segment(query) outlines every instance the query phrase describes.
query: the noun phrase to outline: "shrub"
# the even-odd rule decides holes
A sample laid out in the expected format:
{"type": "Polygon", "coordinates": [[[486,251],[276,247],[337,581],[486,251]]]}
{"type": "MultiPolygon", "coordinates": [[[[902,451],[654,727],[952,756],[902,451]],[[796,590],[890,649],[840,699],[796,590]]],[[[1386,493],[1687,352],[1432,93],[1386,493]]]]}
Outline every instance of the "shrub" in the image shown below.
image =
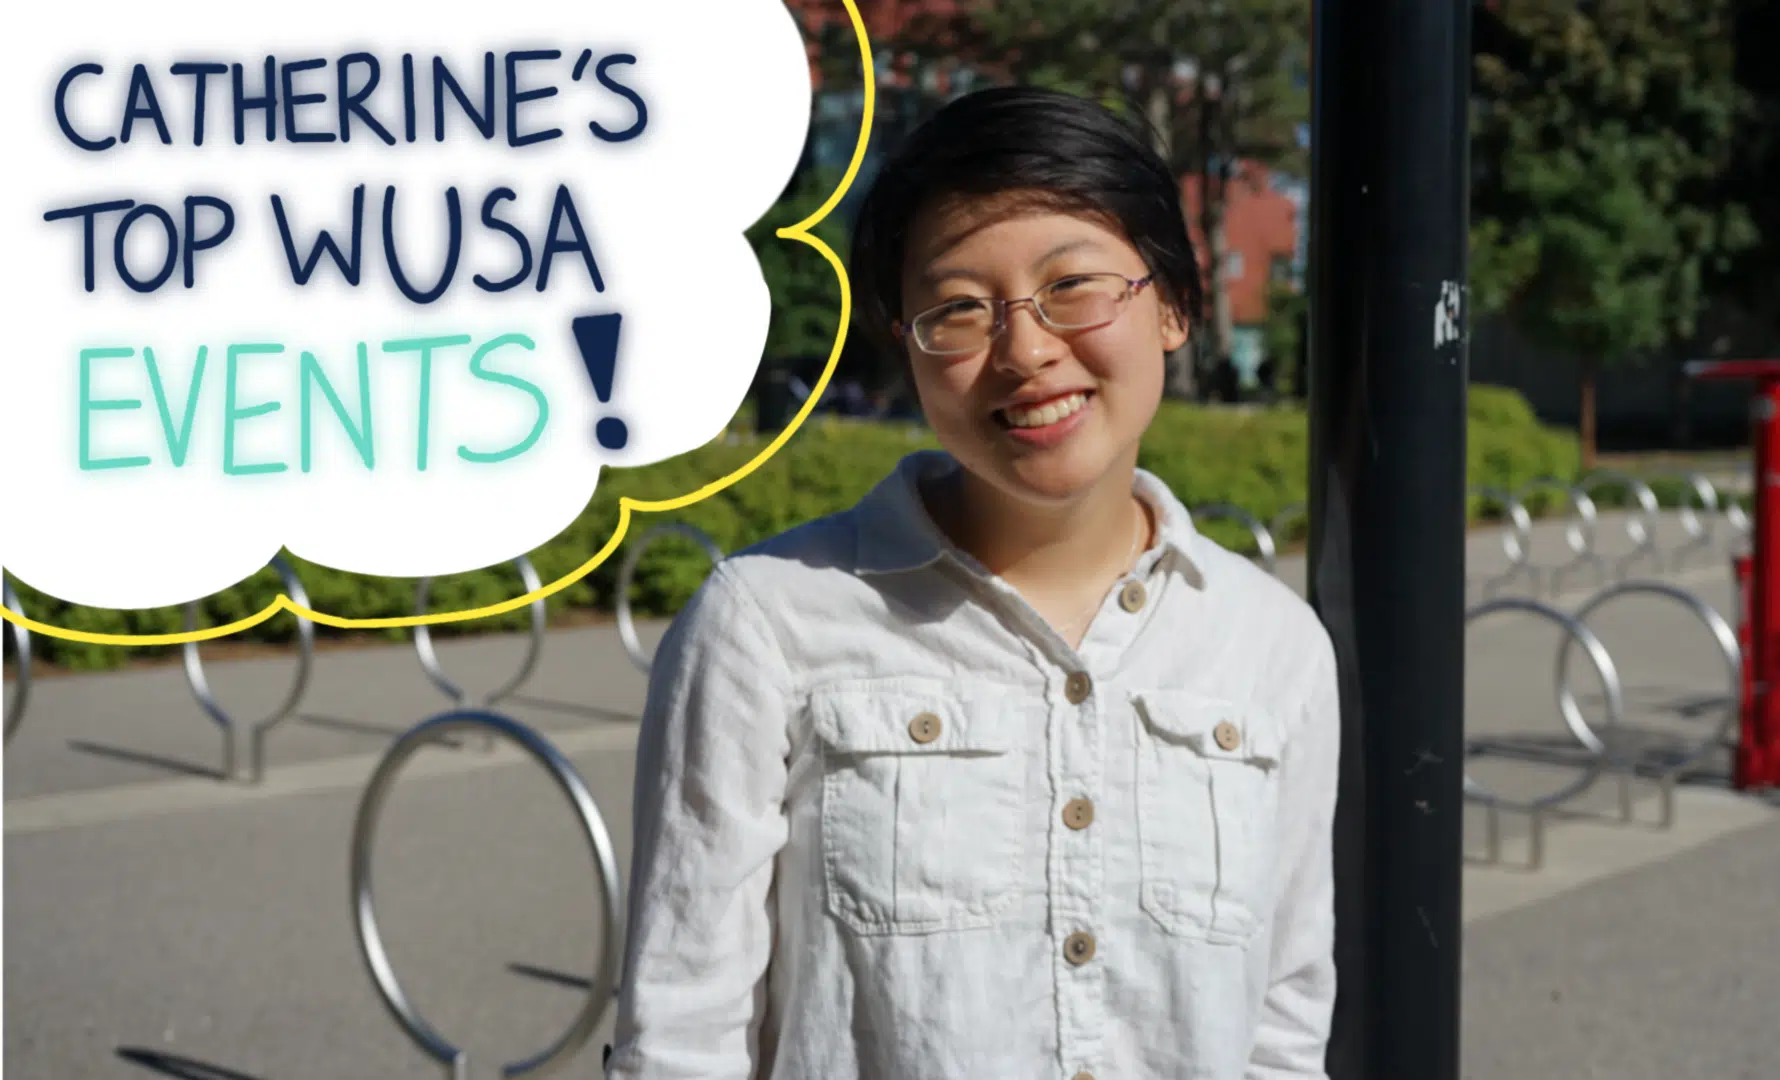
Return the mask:
{"type": "MultiPolygon", "coordinates": [[[[912,449],[937,446],[931,432],[922,427],[815,417],[754,474],[711,497],[670,515],[636,514],[622,547],[591,573],[548,600],[548,611],[613,611],[619,566],[649,530],[666,519],[692,524],[728,553],[858,501],[912,449]]],[[[1288,405],[1240,410],[1209,408],[1165,401],[1141,449],[1140,464],[1165,480],[1189,507],[1230,502],[1267,523],[1307,498],[1307,422],[1302,409],[1288,405]]],[[[620,497],[655,500],[679,496],[739,469],[766,447],[766,439],[733,430],[691,453],[647,468],[609,471],[584,510],[562,534],[528,555],[543,581],[554,581],[580,567],[608,541],[618,522],[620,497]]],[[[1574,435],[1541,426],[1518,393],[1476,385],[1469,396],[1469,483],[1514,491],[1540,476],[1575,482],[1579,458],[1574,435]]],[[[399,617],[414,613],[415,581],[346,574],[288,556],[316,609],[351,618],[399,617]]],[[[709,571],[705,554],[688,540],[672,536],[651,544],[638,565],[632,588],[633,611],[642,616],[669,614],[684,605],[709,571]]],[[[72,629],[104,633],[155,634],[182,630],[181,609],[121,611],[71,606],[18,584],[21,599],[32,617],[72,629]]],[[[430,587],[430,611],[487,606],[521,594],[519,575],[505,564],[435,580],[430,587]]],[[[238,619],[263,608],[281,590],[277,573],[268,568],[199,604],[201,626],[238,619]]],[[[73,668],[103,668],[167,649],[107,647],[41,638],[32,643],[44,660],[73,668]]],[[[434,626],[436,637],[524,628],[530,617],[524,609],[493,618],[434,626]]],[[[1238,551],[1253,553],[1254,539],[1240,524],[1206,521],[1205,533],[1238,551]]],[[[252,641],[289,641],[297,623],[283,614],[239,636],[252,641]]],[[[1302,537],[1307,522],[1298,516],[1276,538],[1284,546],[1302,537]]],[[[1603,508],[1624,503],[1624,493],[1601,487],[1595,499],[1603,508]]],[[[1561,495],[1535,500],[1529,511],[1563,510],[1561,495]]],[[[1469,500],[1472,518],[1500,512],[1475,495],[1469,500]]],[[[1668,506],[1679,494],[1678,479],[1658,489],[1668,506]]],[[[408,640],[409,629],[392,629],[374,635],[387,640],[408,640]]],[[[318,635],[345,636],[324,626],[318,635]]]]}

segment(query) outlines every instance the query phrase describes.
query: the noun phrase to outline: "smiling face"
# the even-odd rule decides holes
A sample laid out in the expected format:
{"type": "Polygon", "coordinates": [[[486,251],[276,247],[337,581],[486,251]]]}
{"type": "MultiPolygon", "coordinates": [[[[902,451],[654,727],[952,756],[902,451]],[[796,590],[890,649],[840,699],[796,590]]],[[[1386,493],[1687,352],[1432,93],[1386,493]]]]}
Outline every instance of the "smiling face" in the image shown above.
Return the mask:
{"type": "MultiPolygon", "coordinates": [[[[903,340],[926,417],[941,443],[976,480],[1019,502],[1053,504],[1077,501],[1110,477],[1127,487],[1142,435],[1157,412],[1164,385],[1164,354],[1184,344],[1186,329],[1153,285],[1136,289],[1110,321],[1080,329],[1052,329],[1028,303],[1008,308],[1000,333],[972,352],[935,355],[906,333],[903,340]]],[[[1118,275],[1137,282],[1150,276],[1144,260],[1121,232],[1092,218],[1045,209],[1026,209],[1009,201],[951,200],[922,211],[909,232],[902,286],[904,320],[955,301],[1027,298],[1049,288],[1053,319],[1071,307],[1068,298],[1108,278],[1082,280],[1088,275],[1118,275]]]]}

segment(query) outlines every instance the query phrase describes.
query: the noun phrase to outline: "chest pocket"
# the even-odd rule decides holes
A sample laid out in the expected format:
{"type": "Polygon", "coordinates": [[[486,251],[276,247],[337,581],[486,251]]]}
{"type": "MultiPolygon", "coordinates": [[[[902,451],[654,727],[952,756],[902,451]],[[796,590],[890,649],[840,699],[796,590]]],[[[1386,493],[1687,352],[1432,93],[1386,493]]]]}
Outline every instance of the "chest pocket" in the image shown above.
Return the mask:
{"type": "Polygon", "coordinates": [[[859,686],[818,690],[811,697],[812,720],[824,754],[820,824],[827,911],[861,934],[912,934],[985,927],[995,924],[1018,902],[1027,849],[1024,821],[1027,787],[1026,725],[1043,722],[1001,700],[981,697],[966,700],[937,683],[932,692],[911,692],[901,680],[893,691],[859,686]]]}
{"type": "Polygon", "coordinates": [[[1284,731],[1273,713],[1178,691],[1138,694],[1134,700],[1140,719],[1137,759],[1142,907],[1171,934],[1224,943],[1245,943],[1259,929],[1273,906],[1279,769],[1284,731]]]}

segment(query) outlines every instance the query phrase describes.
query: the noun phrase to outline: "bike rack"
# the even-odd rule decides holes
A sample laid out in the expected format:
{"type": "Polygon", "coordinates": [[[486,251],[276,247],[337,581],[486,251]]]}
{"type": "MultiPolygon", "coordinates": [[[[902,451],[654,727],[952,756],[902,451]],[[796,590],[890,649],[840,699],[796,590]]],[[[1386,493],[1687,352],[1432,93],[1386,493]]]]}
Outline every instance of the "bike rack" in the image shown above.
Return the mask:
{"type": "Polygon", "coordinates": [[[1752,525],[1748,514],[1735,500],[1725,503],[1725,519],[1745,542],[1752,537],[1752,525]]]}
{"type": "Polygon", "coordinates": [[[509,741],[542,766],[573,807],[599,873],[605,907],[601,959],[584,1002],[565,1034],[543,1051],[530,1058],[501,1066],[501,1077],[545,1076],[562,1068],[591,1038],[616,994],[621,945],[618,921],[621,899],[616,856],[603,819],[586,784],[570,762],[549,741],[530,728],[506,716],[482,710],[456,710],[430,718],[401,736],[379,763],[366,787],[354,822],[350,874],[350,893],[360,950],[376,988],[395,1021],[423,1052],[444,1067],[449,1080],[472,1080],[471,1062],[466,1052],[448,1041],[420,1015],[395,976],[375,914],[372,873],[375,834],[382,810],[399,770],[418,750],[430,744],[447,743],[454,734],[477,732],[509,741]]]}
{"type": "Polygon", "coordinates": [[[1538,570],[1530,565],[1532,519],[1525,506],[1509,491],[1489,486],[1473,486],[1468,493],[1486,502],[1493,502],[1503,507],[1505,515],[1502,537],[1503,549],[1509,560],[1509,569],[1483,583],[1482,589],[1485,599],[1493,598],[1499,589],[1524,575],[1529,577],[1536,593],[1539,589],[1538,570]]]}
{"type": "Polygon", "coordinates": [[[701,546],[715,567],[725,556],[720,547],[704,532],[687,523],[668,522],[654,527],[644,533],[627,553],[619,572],[616,588],[616,619],[622,643],[633,663],[646,675],[652,668],[652,657],[643,650],[631,611],[630,590],[643,553],[649,546],[670,535],[685,536],[701,546]]]}
{"type": "MultiPolygon", "coordinates": [[[[1745,542],[1753,539],[1753,526],[1748,514],[1734,498],[1719,499],[1723,506],[1725,519],[1745,542]]],[[[1746,462],[1738,468],[1737,475],[1740,480],[1753,480],[1753,470],[1751,465],[1746,462]]]]}
{"type": "MultiPolygon", "coordinates": [[[[1667,828],[1673,823],[1674,784],[1710,752],[1725,745],[1739,719],[1742,684],[1742,651],[1734,627],[1696,594],[1672,584],[1648,581],[1625,581],[1600,590],[1577,610],[1573,617],[1584,623],[1600,606],[1620,597],[1640,594],[1667,598],[1681,604],[1707,626],[1725,663],[1729,692],[1721,720],[1705,739],[1684,748],[1654,771],[1662,788],[1662,827],[1667,828]]],[[[1556,681],[1560,711],[1567,727],[1580,744],[1599,755],[1610,753],[1608,742],[1589,725],[1578,705],[1569,680],[1569,648],[1561,648],[1556,663],[1556,681]]],[[[1641,768],[1651,764],[1647,756],[1628,760],[1620,771],[1621,817],[1631,821],[1630,779],[1641,768]]]]}
{"type": "Polygon", "coordinates": [[[1657,521],[1661,512],[1659,500],[1646,482],[1625,473],[1611,470],[1599,470],[1584,478],[1577,488],[1586,495],[1591,495],[1594,490],[1606,486],[1622,488],[1631,494],[1637,509],[1627,517],[1626,531],[1633,544],[1632,550],[1617,560],[1614,569],[1614,581],[1626,580],[1629,567],[1641,559],[1653,560],[1659,573],[1662,568],[1662,556],[1655,546],[1657,521]]]}
{"type": "Polygon", "coordinates": [[[1196,521],[1229,520],[1241,525],[1249,530],[1258,547],[1262,564],[1268,573],[1277,575],[1277,553],[1273,535],[1253,514],[1234,504],[1219,503],[1193,508],[1189,511],[1189,517],[1196,521]]]}
{"type": "MultiPolygon", "coordinates": [[[[1523,486],[1513,497],[1524,506],[1528,495],[1540,491],[1555,491],[1564,495],[1570,504],[1572,516],[1565,530],[1566,543],[1575,557],[1568,562],[1550,569],[1548,595],[1555,597],[1561,590],[1561,583],[1569,573],[1583,565],[1593,565],[1596,570],[1596,588],[1606,585],[1605,564],[1594,551],[1595,530],[1598,516],[1595,504],[1584,490],[1547,477],[1534,480],[1523,486]]],[[[1540,567],[1530,565],[1530,569],[1537,571],[1540,567]]]]}
{"type": "Polygon", "coordinates": [[[1677,508],[1679,521],[1690,539],[1673,553],[1670,570],[1679,571],[1689,552],[1698,549],[1711,552],[1714,536],[1714,520],[1721,514],[1720,502],[1715,486],[1700,473],[1687,473],[1682,476],[1685,487],[1677,508]],[[1700,508],[1696,511],[1692,502],[1697,499],[1700,508]]]}
{"type": "MultiPolygon", "coordinates": [[[[25,626],[7,620],[6,631],[14,643],[17,671],[13,691],[4,698],[4,741],[9,742],[22,721],[28,701],[31,682],[31,636],[25,626]]],[[[0,580],[0,602],[21,619],[25,618],[25,612],[10,583],[0,580]]]]}
{"type": "Polygon", "coordinates": [[[1308,505],[1301,503],[1294,503],[1286,506],[1278,512],[1267,526],[1270,535],[1276,544],[1281,536],[1285,535],[1287,531],[1283,526],[1301,517],[1308,517],[1308,505]]]}
{"type": "MultiPolygon", "coordinates": [[[[1483,806],[1486,812],[1487,861],[1494,863],[1502,862],[1501,813],[1510,812],[1522,813],[1530,820],[1528,870],[1542,869],[1544,860],[1546,817],[1551,810],[1594,786],[1607,766],[1608,756],[1596,753],[1573,781],[1547,794],[1530,799],[1516,800],[1504,797],[1473,779],[1467,767],[1464,777],[1464,791],[1466,798],[1483,806]]],[[[1538,617],[1562,627],[1569,638],[1582,645],[1606,689],[1609,724],[1616,726],[1623,715],[1623,685],[1610,654],[1591,630],[1578,619],[1542,601],[1517,597],[1503,597],[1482,602],[1466,612],[1466,627],[1487,616],[1512,611],[1538,617]]],[[[1467,742],[1467,758],[1474,743],[1467,742]]]]}
{"type": "MultiPolygon", "coordinates": [[[[284,720],[294,711],[306,690],[313,663],[314,643],[314,624],[299,615],[297,668],[290,689],[282,704],[264,719],[245,727],[249,746],[245,770],[240,759],[240,738],[243,728],[217,700],[207,681],[198,642],[188,640],[183,646],[184,670],[188,686],[201,707],[223,729],[223,775],[225,780],[258,783],[263,779],[265,764],[265,736],[270,729],[284,720]]],[[[304,607],[310,607],[309,598],[293,568],[279,554],[270,563],[280,576],[285,593],[296,603],[304,607]]],[[[197,628],[199,603],[193,600],[184,606],[183,630],[190,632],[197,628]]]]}
{"type": "MultiPolygon", "coordinates": [[[[490,709],[517,691],[531,676],[539,658],[547,627],[547,605],[541,597],[529,604],[530,624],[527,648],[517,671],[509,680],[479,698],[478,706],[483,709],[490,709]]],[[[459,709],[472,707],[471,694],[445,674],[434,647],[429,625],[424,623],[414,626],[413,642],[421,665],[429,680],[459,709]]],[[[542,586],[540,577],[527,557],[520,556],[512,562],[521,578],[525,595],[539,590],[542,586]]],[[[416,584],[416,615],[426,615],[432,578],[423,576],[416,584]]],[[[492,749],[494,741],[490,738],[483,741],[482,750],[492,749]]]]}

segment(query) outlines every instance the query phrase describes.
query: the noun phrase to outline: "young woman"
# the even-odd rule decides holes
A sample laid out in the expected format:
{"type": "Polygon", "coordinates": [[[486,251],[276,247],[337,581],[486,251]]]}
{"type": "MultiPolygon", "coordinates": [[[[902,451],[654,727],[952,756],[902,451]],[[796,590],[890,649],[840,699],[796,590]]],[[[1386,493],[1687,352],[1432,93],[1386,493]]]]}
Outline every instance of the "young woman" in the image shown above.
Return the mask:
{"type": "Polygon", "coordinates": [[[1163,392],[1165,354],[1183,344],[1201,292],[1174,176],[1136,133],[1097,104],[1033,89],[999,89],[963,97],[934,116],[885,167],[862,206],[851,262],[863,322],[904,357],[942,450],[912,453],[860,503],[725,559],[671,628],[655,659],[639,746],[628,940],[609,1077],[637,1080],[1246,1080],[1321,1077],[1333,996],[1331,822],[1336,793],[1338,724],[1333,648],[1312,610],[1278,581],[1198,534],[1180,500],[1136,459],[1163,392]]]}

